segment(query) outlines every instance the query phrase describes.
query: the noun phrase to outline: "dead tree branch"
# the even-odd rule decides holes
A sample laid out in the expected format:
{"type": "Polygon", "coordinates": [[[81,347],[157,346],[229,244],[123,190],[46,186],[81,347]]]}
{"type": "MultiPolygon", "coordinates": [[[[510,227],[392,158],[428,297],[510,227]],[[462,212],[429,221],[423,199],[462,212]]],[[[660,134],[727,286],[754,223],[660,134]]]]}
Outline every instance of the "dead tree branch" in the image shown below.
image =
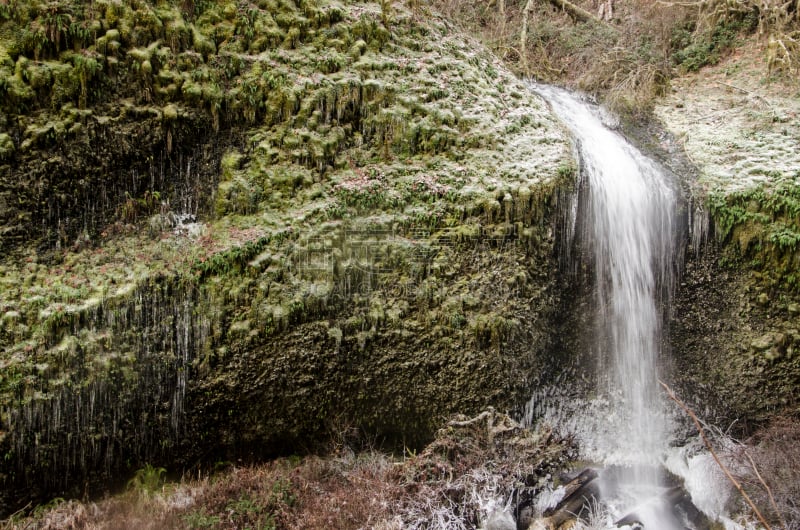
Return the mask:
{"type": "Polygon", "coordinates": [[[583,22],[587,22],[591,21],[603,24],[605,22],[593,14],[568,0],[548,0],[553,4],[566,12],[571,16],[576,19],[583,22]]]}
{"type": "Polygon", "coordinates": [[[522,12],[522,24],[520,38],[521,63],[523,71],[528,72],[527,46],[529,15],[533,6],[534,0],[528,0],[522,12]]]}
{"type": "Polygon", "coordinates": [[[474,424],[483,420],[490,417],[489,421],[491,424],[491,417],[495,415],[495,411],[493,407],[488,407],[487,410],[482,412],[478,415],[470,419],[462,421],[454,420],[449,421],[447,425],[457,427],[465,427],[474,424]]]}

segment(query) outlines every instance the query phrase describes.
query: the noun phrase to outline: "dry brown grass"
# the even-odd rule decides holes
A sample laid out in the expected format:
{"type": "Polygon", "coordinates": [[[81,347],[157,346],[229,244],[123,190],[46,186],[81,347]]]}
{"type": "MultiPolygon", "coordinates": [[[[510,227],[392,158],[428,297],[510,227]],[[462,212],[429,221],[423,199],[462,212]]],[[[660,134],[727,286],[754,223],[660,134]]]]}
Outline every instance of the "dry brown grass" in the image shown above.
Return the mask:
{"type": "MultiPolygon", "coordinates": [[[[608,23],[576,20],[544,0],[533,2],[527,18],[522,14],[527,0],[475,2],[468,0],[434,0],[431,5],[471,33],[477,35],[520,75],[533,77],[541,81],[576,87],[601,96],[614,109],[623,113],[647,113],[657,99],[667,91],[670,79],[679,72],[676,55],[686,44],[676,35],[688,32],[692,43],[715,40],[714,32],[722,25],[735,26],[734,22],[748,19],[757,20],[754,30],[763,43],[771,74],[795,80],[800,74],[800,5],[782,0],[634,0],[615,3],[614,18],[608,23]]],[[[592,13],[598,12],[599,0],[575,0],[575,4],[592,13]]],[[[709,51],[715,54],[727,53],[727,43],[709,51]]],[[[716,56],[709,59],[709,63],[719,60],[716,56]]],[[[704,62],[702,57],[694,57],[695,61],[704,62]]],[[[743,30],[752,27],[744,24],[743,30]]]]}
{"type": "Polygon", "coordinates": [[[789,418],[777,418],[767,427],[759,432],[745,444],[737,447],[732,456],[738,469],[737,476],[774,528],[786,528],[790,530],[800,530],[800,420],[789,418]]]}
{"type": "Polygon", "coordinates": [[[241,529],[246,528],[277,529],[360,529],[475,528],[492,506],[518,500],[511,493],[528,490],[529,495],[542,476],[563,461],[564,446],[554,441],[549,433],[524,430],[507,416],[490,411],[478,421],[462,425],[452,424],[441,430],[434,442],[419,454],[409,453],[400,459],[372,450],[354,452],[344,443],[351,435],[334,437],[332,453],[325,457],[283,458],[261,465],[231,468],[212,475],[184,479],[179,483],[161,485],[154,491],[135,488],[123,494],[94,502],[60,501],[41,508],[28,517],[18,517],[0,524],[1,529],[57,530],[64,529],[106,530],[128,528],[151,530],[197,528],[241,529]]]}
{"type": "MultiPolygon", "coordinates": [[[[608,24],[590,20],[578,20],[547,2],[535,1],[526,17],[522,13],[527,2],[508,0],[501,15],[498,2],[472,2],[465,0],[436,0],[432,3],[439,10],[473,34],[477,34],[513,69],[521,75],[535,78],[542,81],[577,87],[590,92],[607,95],[608,102],[624,112],[636,107],[647,110],[654,99],[665,91],[670,75],[670,37],[675,27],[684,23],[690,10],[678,7],[666,7],[651,0],[638,0],[631,2],[617,2],[615,19],[608,24]]],[[[590,12],[597,12],[599,2],[577,1],[576,4],[590,12]]]]}

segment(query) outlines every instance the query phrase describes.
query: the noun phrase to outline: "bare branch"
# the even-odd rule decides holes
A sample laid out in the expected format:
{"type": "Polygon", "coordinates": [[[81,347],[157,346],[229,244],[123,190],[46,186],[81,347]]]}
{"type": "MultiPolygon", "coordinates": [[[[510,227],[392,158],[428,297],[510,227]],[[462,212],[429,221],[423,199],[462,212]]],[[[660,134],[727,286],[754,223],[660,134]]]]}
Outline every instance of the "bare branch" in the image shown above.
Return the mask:
{"type": "MultiPolygon", "coordinates": [[[[487,410],[481,413],[475,417],[464,421],[460,421],[452,420],[448,422],[447,426],[463,427],[471,425],[480,421],[488,417],[493,416],[495,412],[493,407],[488,407],[487,410]]],[[[491,417],[490,420],[491,423],[491,417]]]]}
{"type": "Polygon", "coordinates": [[[601,24],[605,24],[605,22],[596,16],[568,0],[550,0],[551,3],[567,12],[570,16],[583,22],[593,21],[601,24]]]}

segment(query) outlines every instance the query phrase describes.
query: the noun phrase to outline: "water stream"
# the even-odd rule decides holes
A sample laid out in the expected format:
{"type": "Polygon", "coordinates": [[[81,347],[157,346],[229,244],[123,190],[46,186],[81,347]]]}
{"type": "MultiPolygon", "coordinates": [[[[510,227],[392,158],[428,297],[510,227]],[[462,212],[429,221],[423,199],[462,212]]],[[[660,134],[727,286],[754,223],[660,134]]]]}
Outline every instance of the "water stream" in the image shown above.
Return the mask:
{"type": "Polygon", "coordinates": [[[545,98],[573,136],[579,166],[578,192],[571,208],[574,226],[564,232],[577,239],[577,251],[568,256],[569,266],[588,272],[595,312],[593,329],[574,331],[591,334],[589,358],[593,360],[591,387],[581,395],[535,396],[529,407],[529,419],[539,418],[573,435],[579,445],[584,458],[605,469],[600,485],[600,496],[613,514],[612,521],[634,511],[645,529],[680,530],[687,524],[670,513],[670,507],[658,501],[676,481],[665,469],[676,448],[670,448],[675,427],[659,382],[662,360],[668,357],[661,331],[674,282],[677,235],[678,188],[675,176],[630,144],[624,137],[609,126],[607,117],[597,106],[587,103],[575,94],[549,86],[533,85],[533,89],[545,98]]]}

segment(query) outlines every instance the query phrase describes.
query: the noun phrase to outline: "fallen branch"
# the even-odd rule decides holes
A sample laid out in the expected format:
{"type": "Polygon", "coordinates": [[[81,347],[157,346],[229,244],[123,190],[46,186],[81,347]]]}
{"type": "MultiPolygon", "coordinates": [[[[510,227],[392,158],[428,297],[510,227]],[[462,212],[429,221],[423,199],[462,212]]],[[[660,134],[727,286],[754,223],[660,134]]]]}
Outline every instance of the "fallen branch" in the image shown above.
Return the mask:
{"type": "Polygon", "coordinates": [[[576,19],[583,22],[588,22],[590,21],[602,24],[607,24],[603,20],[586,10],[568,0],[548,0],[553,4],[566,12],[571,16],[576,19]]]}
{"type": "Polygon", "coordinates": [[[727,83],[720,81],[716,81],[717,84],[733,89],[753,97],[754,99],[762,101],[770,110],[775,118],[778,116],[777,112],[770,102],[766,98],[761,95],[749,90],[727,83]]]}
{"type": "Polygon", "coordinates": [[[599,488],[598,473],[593,469],[587,468],[565,485],[565,494],[561,501],[555,506],[545,511],[543,517],[533,522],[530,527],[535,530],[550,530],[559,528],[567,521],[578,519],[587,509],[590,504],[599,497],[599,488]]]}
{"type": "Polygon", "coordinates": [[[694,423],[704,444],[720,468],[732,484],[739,492],[753,511],[766,530],[771,530],[771,527],[749,496],[744,490],[741,484],[736,480],[728,469],[721,461],[707,438],[699,420],[692,410],[683,402],[679,399],[669,386],[659,379],[658,381],[665,390],[670,399],[680,406],[690,417],[694,423]]]}
{"type": "Polygon", "coordinates": [[[476,423],[490,416],[494,416],[495,412],[494,407],[488,407],[487,410],[472,418],[464,421],[452,420],[447,423],[448,426],[461,427],[465,427],[476,423]]]}
{"type": "Polygon", "coordinates": [[[4,520],[0,520],[0,525],[4,526],[12,524],[16,516],[24,513],[27,509],[31,507],[32,503],[30,500],[27,504],[15,512],[11,514],[8,518],[4,520]]]}

